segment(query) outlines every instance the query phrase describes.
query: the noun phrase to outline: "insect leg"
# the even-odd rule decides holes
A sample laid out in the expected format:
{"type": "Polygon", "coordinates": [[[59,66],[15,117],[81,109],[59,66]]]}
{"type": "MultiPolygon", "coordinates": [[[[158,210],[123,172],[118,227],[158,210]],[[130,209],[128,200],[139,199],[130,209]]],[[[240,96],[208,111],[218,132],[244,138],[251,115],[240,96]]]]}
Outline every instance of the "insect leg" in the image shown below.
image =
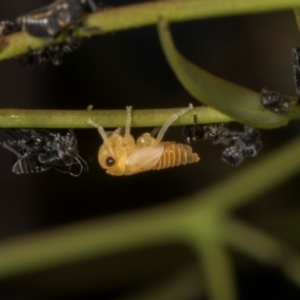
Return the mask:
{"type": "Polygon", "coordinates": [[[192,134],[195,138],[196,137],[198,132],[197,121],[197,116],[196,114],[194,115],[193,116],[194,123],[192,129],[192,134]]]}
{"type": "Polygon", "coordinates": [[[59,45],[51,47],[45,49],[45,54],[50,61],[51,61],[54,66],[58,66],[62,64],[63,60],[63,52],[59,45]]]}
{"type": "Polygon", "coordinates": [[[18,158],[22,158],[23,156],[17,151],[10,146],[6,143],[0,143],[0,147],[1,146],[5,149],[11,152],[17,156],[18,158]]]}
{"type": "Polygon", "coordinates": [[[100,125],[96,123],[90,119],[88,119],[87,123],[98,129],[98,131],[104,142],[107,140],[107,136],[103,127],[100,125]]]}
{"type": "Polygon", "coordinates": [[[130,134],[130,130],[132,118],[131,116],[132,106],[128,106],[126,107],[127,115],[125,129],[125,136],[131,135],[130,134]]]}
{"type": "Polygon", "coordinates": [[[99,8],[94,1],[95,0],[81,0],[82,5],[84,5],[86,9],[90,12],[94,12],[98,10],[99,8]]]}
{"type": "Polygon", "coordinates": [[[155,137],[158,133],[161,128],[162,127],[156,127],[151,131],[150,135],[151,137],[155,137]]]}
{"type": "Polygon", "coordinates": [[[186,108],[181,110],[177,113],[172,115],[165,123],[160,130],[157,136],[156,141],[157,143],[161,142],[166,131],[175,120],[176,120],[182,115],[192,110],[193,109],[193,105],[191,104],[188,105],[190,106],[186,108]]]}
{"type": "Polygon", "coordinates": [[[31,49],[32,48],[28,46],[28,48],[29,52],[26,55],[18,57],[17,58],[21,63],[25,64],[28,68],[32,68],[35,66],[39,69],[43,69],[49,60],[49,58],[46,52],[46,48],[43,48],[35,51],[31,49]]]}
{"type": "Polygon", "coordinates": [[[8,136],[14,140],[17,140],[18,139],[11,130],[7,129],[1,129],[1,131],[2,131],[8,136]]]}
{"type": "Polygon", "coordinates": [[[66,43],[61,44],[60,46],[60,50],[61,54],[65,54],[70,53],[76,50],[81,46],[82,42],[83,41],[79,39],[74,37],[73,34],[73,30],[68,32],[66,40],[66,43]]]}
{"type": "MultiPolygon", "coordinates": [[[[37,130],[31,129],[16,129],[15,131],[20,134],[24,135],[24,136],[41,140],[45,137],[44,136],[40,134],[37,130]]],[[[45,131],[41,130],[39,131],[43,132],[45,131]]]]}
{"type": "MultiPolygon", "coordinates": [[[[74,157],[74,160],[75,158],[76,162],[72,164],[78,164],[80,165],[80,169],[79,173],[75,174],[77,173],[72,173],[70,169],[68,173],[69,174],[72,176],[76,177],[80,176],[83,170],[88,171],[89,169],[86,162],[79,156],[78,157],[74,157]]],[[[70,167],[71,169],[71,166],[70,167]]]]}

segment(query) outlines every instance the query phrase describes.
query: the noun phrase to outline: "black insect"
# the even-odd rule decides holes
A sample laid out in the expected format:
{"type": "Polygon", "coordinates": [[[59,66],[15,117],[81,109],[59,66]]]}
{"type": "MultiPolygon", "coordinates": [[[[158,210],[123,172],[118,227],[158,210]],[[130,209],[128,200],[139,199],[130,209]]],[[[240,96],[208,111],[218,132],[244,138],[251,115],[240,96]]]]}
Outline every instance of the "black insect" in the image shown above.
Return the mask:
{"type": "Polygon", "coordinates": [[[0,145],[4,148],[15,154],[12,170],[14,174],[35,173],[42,172],[53,168],[60,172],[69,174],[76,177],[80,175],[84,169],[86,172],[88,169],[87,163],[79,156],[77,139],[73,130],[70,130],[64,135],[46,130],[19,129],[12,130],[2,130],[11,138],[5,142],[1,142],[0,145]],[[72,165],[79,165],[80,169],[79,173],[76,174],[71,172],[72,165]]]}
{"type": "Polygon", "coordinates": [[[213,141],[219,139],[222,134],[224,133],[225,127],[225,123],[220,123],[205,125],[201,125],[197,124],[197,115],[193,115],[194,120],[194,124],[191,126],[182,126],[182,132],[186,143],[190,144],[197,141],[204,140],[211,140],[213,141]]]}
{"type": "Polygon", "coordinates": [[[262,92],[262,96],[260,102],[261,105],[265,108],[279,114],[288,112],[291,105],[291,100],[289,97],[278,92],[269,90],[265,88],[263,88],[262,92]]]}
{"type": "Polygon", "coordinates": [[[66,30],[70,30],[77,26],[82,27],[82,19],[85,14],[91,12],[98,10],[98,8],[94,0],[56,0],[51,4],[35,10],[28,14],[18,17],[16,21],[22,28],[25,31],[30,35],[37,37],[42,37],[55,38],[61,33],[66,30]]]}
{"type": "Polygon", "coordinates": [[[250,127],[245,126],[244,132],[238,132],[232,131],[232,135],[228,135],[228,143],[230,143],[230,146],[225,148],[222,154],[222,160],[227,163],[233,166],[236,166],[242,163],[246,157],[255,157],[258,153],[262,145],[260,138],[260,134],[258,130],[250,127]]]}
{"type": "Polygon", "coordinates": [[[294,73],[294,78],[296,89],[296,91],[299,95],[300,93],[300,48],[298,47],[292,49],[292,58],[294,73]]]}
{"type": "Polygon", "coordinates": [[[50,45],[41,49],[35,51],[31,51],[25,55],[15,58],[19,61],[24,64],[29,68],[36,67],[40,69],[44,68],[47,63],[50,62],[54,65],[57,66],[61,65],[63,61],[63,55],[74,51],[81,45],[82,41],[74,38],[65,43],[54,45],[50,45]]]}
{"type": "Polygon", "coordinates": [[[214,124],[204,125],[200,125],[196,123],[196,116],[194,116],[194,124],[191,126],[183,126],[182,129],[185,141],[188,143],[194,142],[202,140],[209,140],[213,142],[213,144],[222,144],[227,146],[223,151],[222,156],[222,160],[227,163],[233,166],[236,166],[240,164],[244,161],[246,157],[253,157],[257,155],[262,145],[260,138],[260,134],[258,130],[250,127],[245,126],[243,131],[234,131],[227,128],[225,123],[214,124]]]}
{"type": "MultiPolygon", "coordinates": [[[[67,39],[67,41],[63,43],[55,45],[51,45],[45,46],[38,50],[33,51],[29,47],[29,52],[26,54],[13,59],[19,61],[24,64],[28,67],[31,68],[36,66],[37,68],[42,69],[49,62],[56,66],[61,65],[63,61],[63,55],[70,53],[74,51],[79,48],[82,43],[82,41],[70,35],[67,39]]],[[[5,36],[20,30],[13,22],[9,21],[0,21],[0,37],[5,36]]]]}
{"type": "Polygon", "coordinates": [[[77,49],[81,45],[81,41],[75,38],[73,34],[75,27],[79,27],[84,31],[95,30],[95,28],[91,28],[85,29],[82,24],[82,18],[86,13],[93,12],[99,9],[94,0],[58,0],[47,6],[37,9],[26,15],[17,18],[17,24],[30,35],[38,37],[44,37],[48,38],[43,48],[35,51],[30,50],[28,54],[17,58],[20,61],[29,67],[35,66],[41,69],[49,62],[56,66],[61,65],[63,59],[63,55],[71,52],[77,49]],[[66,42],[58,45],[51,45],[51,42],[62,32],[66,32],[66,42]]]}

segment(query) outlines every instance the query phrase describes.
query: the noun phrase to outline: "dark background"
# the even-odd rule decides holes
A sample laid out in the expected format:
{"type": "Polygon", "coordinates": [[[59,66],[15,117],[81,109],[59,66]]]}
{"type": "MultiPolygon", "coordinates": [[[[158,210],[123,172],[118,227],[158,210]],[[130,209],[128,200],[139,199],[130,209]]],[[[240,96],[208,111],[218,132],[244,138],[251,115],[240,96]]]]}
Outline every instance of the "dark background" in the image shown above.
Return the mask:
{"type": "MultiPolygon", "coordinates": [[[[192,147],[202,157],[199,164],[156,172],[149,172],[127,177],[113,177],[105,174],[97,162],[97,153],[101,140],[96,130],[77,130],[81,156],[87,160],[93,158],[89,165],[90,171],[76,178],[50,170],[42,174],[16,175],[11,172],[13,154],[0,148],[0,239],[5,239],[81,221],[174,202],[179,198],[204,188],[234,174],[238,170],[221,162],[222,147],[206,142],[200,142],[192,147]]],[[[197,103],[183,88],[175,77],[167,63],[159,43],[155,25],[143,28],[111,33],[86,40],[78,50],[65,56],[63,66],[57,67],[49,64],[42,70],[28,69],[16,61],[3,61],[0,65],[0,98],[1,108],[54,109],[85,109],[90,103],[97,109],[121,109],[128,105],[138,108],[157,108],[184,107],[190,102],[197,103]]],[[[172,24],[171,28],[178,49],[191,61],[216,75],[259,92],[264,86],[288,94],[295,95],[291,57],[293,47],[300,45],[299,35],[292,11],[284,11],[275,13],[211,19],[172,24]]],[[[65,299],[115,299],[119,294],[148,282],[153,277],[166,276],[179,266],[196,260],[191,250],[181,245],[171,245],[101,259],[98,263],[99,268],[104,265],[110,268],[114,261],[138,263],[133,257],[138,257],[143,268],[139,279],[134,277],[126,283],[119,282],[95,285],[88,291],[78,292],[76,297],[70,293],[65,299]],[[151,254],[155,253],[157,264],[155,271],[150,272],[151,254]]],[[[279,271],[241,257],[236,253],[231,253],[235,257],[241,299],[299,299],[300,291],[283,277],[279,271]]],[[[242,218],[275,234],[290,211],[299,211],[299,176],[270,192],[237,213],[242,218]]],[[[239,169],[259,162],[262,157],[294,137],[299,132],[299,123],[293,122],[284,128],[261,132],[264,145],[259,156],[244,163],[239,169]]],[[[29,1],[11,0],[0,2],[0,20],[12,19],[50,2],[41,0],[29,1]]],[[[35,293],[34,288],[27,288],[20,280],[4,282],[0,295],[1,299],[47,299],[46,295],[35,293]]],[[[183,142],[180,128],[174,127],[167,133],[167,139],[183,142]]],[[[111,7],[140,1],[124,1],[106,1],[102,5],[111,7]]],[[[299,227],[292,227],[294,247],[299,247],[299,227]]],[[[152,131],[148,129],[133,129],[135,137],[145,131],[152,131]]]]}

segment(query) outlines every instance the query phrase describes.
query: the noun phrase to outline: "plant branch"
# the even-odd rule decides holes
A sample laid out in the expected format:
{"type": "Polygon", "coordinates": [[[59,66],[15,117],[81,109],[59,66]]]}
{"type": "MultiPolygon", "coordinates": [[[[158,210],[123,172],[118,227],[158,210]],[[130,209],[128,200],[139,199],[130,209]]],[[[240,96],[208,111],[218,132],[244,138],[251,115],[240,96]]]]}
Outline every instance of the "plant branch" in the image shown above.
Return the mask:
{"type": "MultiPolygon", "coordinates": [[[[233,300],[237,299],[236,285],[233,267],[231,258],[227,250],[222,243],[223,242],[210,244],[211,243],[203,243],[203,241],[199,240],[197,252],[198,252],[199,259],[202,263],[203,273],[206,279],[206,281],[209,299],[214,300],[219,300],[228,299],[233,300]]],[[[195,241],[197,240],[195,237],[195,241]]]]}
{"type": "MultiPolygon", "coordinates": [[[[291,9],[300,5],[300,0],[294,0],[226,0],[174,0],[172,1],[163,1],[149,2],[140,4],[128,5],[122,7],[107,9],[88,15],[84,21],[84,25],[88,27],[97,27],[106,33],[156,24],[158,19],[161,17],[168,21],[176,22],[183,21],[241,14],[267,12],[286,9],[291,9]]],[[[19,32],[14,34],[2,37],[0,44],[0,60],[3,60],[24,54],[28,52],[29,47],[34,50],[41,48],[44,44],[44,39],[40,39],[30,36],[24,32],[19,32]]],[[[63,42],[64,37],[60,37],[56,42],[63,42]]],[[[78,36],[85,37],[86,35],[78,33],[78,36]]],[[[99,34],[99,31],[95,31],[94,34],[99,34]]]]}
{"type": "MultiPolygon", "coordinates": [[[[91,128],[91,126],[87,124],[89,118],[106,128],[124,127],[126,118],[126,110],[40,110],[10,109],[0,109],[0,128],[91,128]]],[[[178,112],[180,108],[174,108],[170,109],[157,109],[137,110],[133,109],[132,127],[151,127],[162,126],[171,115],[178,112]]],[[[197,122],[200,124],[227,122],[232,120],[227,116],[209,107],[199,107],[180,117],[179,121],[174,122],[174,126],[179,124],[184,125],[193,124],[193,115],[197,115],[197,122]]]]}

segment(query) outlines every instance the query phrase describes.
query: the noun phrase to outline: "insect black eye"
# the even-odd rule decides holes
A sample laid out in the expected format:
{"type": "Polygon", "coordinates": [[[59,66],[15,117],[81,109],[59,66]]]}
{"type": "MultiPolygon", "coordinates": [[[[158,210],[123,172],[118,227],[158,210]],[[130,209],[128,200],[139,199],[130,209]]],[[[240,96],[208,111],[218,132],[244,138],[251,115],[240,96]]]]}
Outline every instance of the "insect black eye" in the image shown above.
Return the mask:
{"type": "Polygon", "coordinates": [[[109,167],[114,165],[115,164],[115,160],[111,157],[108,157],[106,160],[106,165],[109,167]]]}

